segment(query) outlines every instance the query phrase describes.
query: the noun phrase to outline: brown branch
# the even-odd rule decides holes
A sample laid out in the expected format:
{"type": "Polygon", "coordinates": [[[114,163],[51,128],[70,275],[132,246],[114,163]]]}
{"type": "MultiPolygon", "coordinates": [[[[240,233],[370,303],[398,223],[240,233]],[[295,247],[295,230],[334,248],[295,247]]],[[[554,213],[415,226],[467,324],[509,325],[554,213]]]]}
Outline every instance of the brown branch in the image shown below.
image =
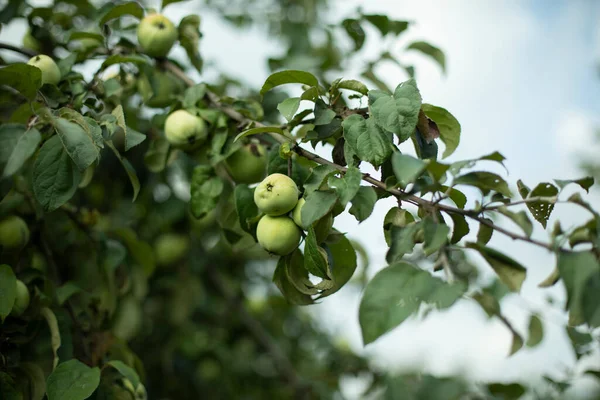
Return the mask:
{"type": "Polygon", "coordinates": [[[38,54],[37,52],[24,48],[17,47],[6,43],[0,43],[0,49],[4,49],[12,51],[23,55],[31,58],[38,54]]]}
{"type": "MultiPolygon", "coordinates": [[[[542,247],[551,251],[556,250],[552,245],[533,239],[527,236],[514,233],[509,231],[494,224],[481,216],[481,211],[465,210],[447,205],[430,201],[394,188],[388,188],[385,183],[374,178],[368,174],[364,173],[362,177],[363,180],[378,188],[388,192],[396,197],[400,200],[404,200],[412,204],[430,209],[437,209],[450,214],[459,214],[477,221],[509,237],[514,240],[519,240],[542,247]]],[[[253,121],[232,108],[221,104],[218,96],[209,91],[206,94],[207,99],[216,107],[229,117],[237,122],[241,125],[246,125],[252,123],[257,127],[264,127],[265,125],[257,121],[253,121]]],[[[347,168],[343,167],[303,148],[296,144],[291,149],[300,156],[313,161],[319,164],[331,166],[341,172],[346,172],[347,168]]],[[[168,61],[162,61],[162,66],[179,78],[189,86],[195,85],[194,81],[186,75],[184,71],[174,64],[168,61]]],[[[276,134],[270,134],[280,145],[289,141],[280,135],[276,134]]]]}

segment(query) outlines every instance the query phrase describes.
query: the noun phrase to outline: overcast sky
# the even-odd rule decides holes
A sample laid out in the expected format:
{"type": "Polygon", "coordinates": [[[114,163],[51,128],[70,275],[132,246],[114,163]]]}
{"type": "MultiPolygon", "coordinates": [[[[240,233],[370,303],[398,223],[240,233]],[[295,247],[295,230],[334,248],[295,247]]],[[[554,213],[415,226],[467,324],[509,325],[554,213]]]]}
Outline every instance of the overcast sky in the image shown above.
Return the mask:
{"type": "MultiPolygon", "coordinates": [[[[600,154],[600,149],[591,142],[595,125],[600,126],[600,82],[597,65],[600,60],[600,2],[592,0],[501,0],[403,1],[395,0],[333,1],[332,22],[350,15],[359,4],[365,12],[384,13],[399,19],[414,20],[415,24],[395,47],[402,60],[414,63],[419,86],[425,102],[445,107],[457,117],[462,126],[461,144],[450,160],[472,158],[498,150],[506,157],[510,185],[522,178],[530,187],[541,181],[582,177],[578,167],[581,154],[600,154]],[[401,52],[402,46],[413,40],[426,40],[441,47],[447,54],[447,76],[443,76],[437,65],[422,56],[401,52]]],[[[355,350],[368,352],[378,364],[401,370],[417,369],[441,375],[462,373],[479,380],[531,380],[546,374],[556,376],[576,362],[563,329],[566,318],[561,311],[562,303],[550,308],[543,299],[547,296],[564,301],[564,291],[560,285],[550,290],[539,290],[536,285],[554,269],[555,260],[548,252],[495,235],[490,244],[521,260],[529,271],[521,296],[511,295],[502,302],[503,311],[519,330],[525,334],[530,310],[542,312],[546,334],[542,344],[533,350],[525,349],[507,359],[511,335],[497,320],[488,320],[476,304],[465,301],[450,311],[431,315],[424,321],[411,320],[363,350],[358,321],[359,294],[351,288],[344,290],[311,309],[332,333],[347,338],[355,350]]],[[[268,75],[266,58],[277,54],[278,45],[259,28],[241,33],[229,27],[215,16],[194,6],[195,1],[169,6],[165,13],[176,22],[189,12],[200,12],[203,17],[201,51],[207,61],[259,88],[268,75]]],[[[386,248],[381,229],[383,217],[393,203],[384,200],[378,204],[371,218],[359,226],[352,216],[337,217],[335,226],[367,246],[374,272],[384,267],[386,248]]],[[[554,215],[567,225],[584,221],[587,216],[575,207],[560,206],[554,215]]],[[[380,76],[393,87],[407,77],[391,65],[380,68],[380,76]]],[[[18,42],[24,28],[18,24],[0,33],[2,41],[18,42]]],[[[543,240],[547,236],[538,224],[535,235],[543,240]]],[[[350,67],[344,78],[359,78],[350,67]]],[[[367,41],[367,52],[375,50],[377,43],[367,41]]],[[[491,276],[491,269],[483,267],[484,276],[491,276]]]]}

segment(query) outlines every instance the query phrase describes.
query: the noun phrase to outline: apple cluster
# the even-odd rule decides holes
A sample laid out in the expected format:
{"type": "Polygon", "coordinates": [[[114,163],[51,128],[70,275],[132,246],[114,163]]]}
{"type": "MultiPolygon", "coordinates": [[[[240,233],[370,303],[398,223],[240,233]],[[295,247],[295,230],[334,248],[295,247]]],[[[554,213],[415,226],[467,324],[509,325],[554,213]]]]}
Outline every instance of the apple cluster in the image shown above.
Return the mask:
{"type": "MultiPolygon", "coordinates": [[[[257,207],[264,215],[258,223],[256,235],[259,244],[270,253],[282,256],[289,254],[298,247],[302,235],[301,230],[308,229],[302,222],[302,209],[305,204],[305,200],[299,197],[299,191],[295,182],[288,176],[277,172],[266,177],[256,188],[254,194],[254,200],[257,207]]],[[[315,224],[315,231],[318,241],[322,241],[330,231],[333,221],[333,215],[329,214],[315,224]]]]}

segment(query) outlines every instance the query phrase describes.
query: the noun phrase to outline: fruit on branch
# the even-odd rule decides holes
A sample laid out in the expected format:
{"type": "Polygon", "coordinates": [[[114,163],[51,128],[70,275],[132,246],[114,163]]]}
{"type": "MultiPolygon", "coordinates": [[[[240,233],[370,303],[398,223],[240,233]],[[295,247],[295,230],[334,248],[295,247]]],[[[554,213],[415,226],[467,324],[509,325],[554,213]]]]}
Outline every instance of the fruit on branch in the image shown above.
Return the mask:
{"type": "Polygon", "coordinates": [[[23,37],[22,42],[22,44],[24,48],[38,52],[41,50],[41,45],[39,41],[32,35],[31,30],[28,30],[23,37]]]}
{"type": "Polygon", "coordinates": [[[165,135],[170,144],[181,147],[190,147],[197,144],[202,144],[208,135],[208,129],[204,120],[196,116],[185,110],[177,110],[170,114],[165,121],[165,135]]]}
{"type": "Polygon", "coordinates": [[[137,31],[137,35],[138,41],[144,53],[152,57],[166,57],[179,36],[176,28],[172,22],[162,14],[150,14],[143,19],[138,26],[137,31]]]}
{"type": "Polygon", "coordinates": [[[42,73],[42,84],[46,84],[46,83],[55,85],[59,83],[61,78],[61,73],[57,65],[51,57],[44,55],[38,55],[31,58],[27,63],[40,69],[42,73]]]}
{"type": "Polygon", "coordinates": [[[119,304],[119,307],[116,313],[112,328],[112,331],[115,336],[125,341],[128,341],[137,335],[142,325],[143,319],[143,312],[140,304],[133,296],[129,296],[122,299],[119,304]]]}
{"type": "Polygon", "coordinates": [[[180,234],[170,233],[166,233],[159,236],[154,243],[154,247],[157,265],[162,266],[166,266],[174,263],[182,259],[189,250],[189,237],[180,234]]]}
{"type": "Polygon", "coordinates": [[[16,295],[14,303],[10,314],[14,316],[19,316],[23,314],[29,306],[30,302],[30,294],[27,287],[21,280],[16,280],[16,295]]]}
{"type": "Polygon", "coordinates": [[[266,174],[267,160],[265,147],[260,144],[251,143],[244,146],[226,159],[225,164],[231,178],[237,183],[242,183],[249,184],[258,182],[262,180],[266,174]]]}
{"type": "Polygon", "coordinates": [[[299,191],[295,182],[285,174],[275,173],[266,177],[256,188],[254,194],[254,201],[259,210],[264,213],[271,216],[278,216],[289,212],[295,207],[298,201],[299,191]]]}
{"type": "Polygon", "coordinates": [[[182,92],[185,87],[182,81],[170,73],[156,69],[153,72],[152,76],[150,77],[144,75],[140,76],[137,82],[138,89],[146,106],[154,108],[164,108],[170,106],[173,101],[173,97],[182,92]]]}
{"type": "Polygon", "coordinates": [[[28,242],[30,234],[28,226],[24,220],[17,216],[8,216],[0,221],[0,247],[3,252],[12,252],[21,250],[28,242]]]}
{"type": "MultiPolygon", "coordinates": [[[[315,233],[318,244],[326,239],[333,225],[333,217],[332,213],[328,213],[328,214],[317,221],[314,225],[315,233]]],[[[301,211],[303,207],[306,202],[304,198],[300,198],[297,204],[292,212],[292,216],[293,220],[298,226],[304,230],[308,229],[302,224],[301,215],[301,211]]]]}
{"type": "Polygon", "coordinates": [[[301,238],[301,234],[300,230],[291,218],[284,216],[275,216],[265,215],[260,220],[257,226],[257,239],[259,244],[266,250],[271,253],[283,256],[288,254],[298,247],[301,238]]]}

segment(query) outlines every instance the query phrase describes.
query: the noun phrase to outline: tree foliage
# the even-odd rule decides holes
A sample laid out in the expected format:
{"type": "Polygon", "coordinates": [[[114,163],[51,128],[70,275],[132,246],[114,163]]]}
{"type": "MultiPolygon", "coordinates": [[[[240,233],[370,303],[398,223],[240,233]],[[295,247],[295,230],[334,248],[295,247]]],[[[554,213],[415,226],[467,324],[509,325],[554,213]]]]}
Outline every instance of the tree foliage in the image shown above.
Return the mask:
{"type": "MultiPolygon", "coordinates": [[[[543,339],[544,321],[532,313],[528,333],[516,330],[499,304],[506,292],[519,293],[528,270],[509,250],[487,246],[492,235],[501,235],[545,249],[556,256],[556,269],[539,286],[565,285],[569,323],[566,328],[578,358],[590,352],[600,325],[600,214],[583,196],[594,184],[594,178],[548,181],[530,187],[519,179],[515,188],[501,175],[487,170],[489,163],[503,165],[504,157],[498,152],[462,161],[446,161],[460,143],[461,125],[449,110],[422,99],[412,66],[401,64],[389,51],[366,63],[357,60],[368,31],[380,38],[401,35],[410,27],[410,22],[357,12],[356,17],[326,24],[320,19],[325,2],[304,2],[304,20],[275,21],[237,5],[224,18],[241,26],[269,21],[268,28],[286,42],[287,53],[268,61],[273,72],[256,91],[223,74],[217,82],[196,82],[188,71],[203,72],[201,20],[197,15],[186,16],[172,29],[187,58],[150,57],[141,50],[135,32],[140,21],[153,13],[135,1],[107,2],[98,7],[87,1],[56,0],[51,7],[33,7],[22,1],[10,1],[0,13],[2,25],[24,16],[29,28],[24,48],[0,47],[30,57],[43,53],[55,59],[61,75],[58,84],[44,83],[44,71],[24,62],[8,62],[0,68],[0,165],[2,173],[0,184],[0,394],[3,399],[59,399],[336,398],[343,376],[365,376],[370,385],[365,395],[386,398],[518,398],[530,389],[517,383],[480,385],[426,375],[394,377],[371,366],[369,361],[332,337],[298,305],[310,305],[348,285],[365,285],[358,316],[365,346],[409,319],[433,309],[447,309],[462,300],[476,302],[490,318],[498,318],[514,336],[510,356],[525,346],[536,347],[543,339]],[[302,231],[302,245],[278,258],[258,246],[256,228],[263,215],[254,202],[255,182],[235,174],[233,157],[257,157],[260,179],[274,173],[286,174],[296,183],[303,206],[294,220],[302,231]],[[367,276],[358,258],[365,251],[335,228],[335,218],[347,211],[359,224],[369,218],[379,199],[394,198],[397,204],[388,211],[382,227],[388,247],[387,265],[370,280],[352,277],[367,276]],[[564,202],[584,208],[590,217],[585,224],[562,229],[560,222],[547,226],[553,210],[564,202]],[[407,76],[391,89],[376,74],[378,63],[392,60],[407,76]],[[498,277],[491,286],[481,287],[469,255],[479,254],[498,277]],[[177,120],[177,141],[164,131],[168,116],[185,109],[187,121],[177,120]],[[344,64],[353,62],[361,67],[360,76],[340,79],[344,64]],[[546,241],[533,236],[535,223],[549,232],[546,241]],[[322,144],[332,155],[325,158],[308,149],[322,144]],[[309,39],[315,31],[324,34],[322,43],[309,39]],[[363,173],[369,163],[378,173],[363,173]],[[510,230],[501,220],[513,221],[510,230]]],[[[445,56],[435,45],[415,41],[404,50],[422,52],[446,71],[445,56]]],[[[570,383],[550,381],[552,396],[562,393],[570,383]]],[[[286,18],[293,18],[294,7],[281,1],[286,18]]],[[[227,3],[211,0],[205,5],[220,10],[227,3]]],[[[178,1],[163,0],[162,8],[178,1]]]]}

